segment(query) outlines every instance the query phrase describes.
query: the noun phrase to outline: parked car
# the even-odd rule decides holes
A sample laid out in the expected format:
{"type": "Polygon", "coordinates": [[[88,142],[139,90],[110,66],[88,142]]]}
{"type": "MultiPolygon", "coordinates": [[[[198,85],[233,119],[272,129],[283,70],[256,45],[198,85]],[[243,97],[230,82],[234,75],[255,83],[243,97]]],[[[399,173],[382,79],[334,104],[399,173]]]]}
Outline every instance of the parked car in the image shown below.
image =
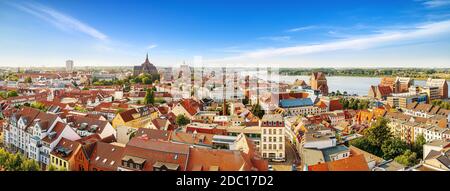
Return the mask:
{"type": "Polygon", "coordinates": [[[287,160],[283,158],[276,158],[271,160],[274,162],[284,162],[287,160]]]}

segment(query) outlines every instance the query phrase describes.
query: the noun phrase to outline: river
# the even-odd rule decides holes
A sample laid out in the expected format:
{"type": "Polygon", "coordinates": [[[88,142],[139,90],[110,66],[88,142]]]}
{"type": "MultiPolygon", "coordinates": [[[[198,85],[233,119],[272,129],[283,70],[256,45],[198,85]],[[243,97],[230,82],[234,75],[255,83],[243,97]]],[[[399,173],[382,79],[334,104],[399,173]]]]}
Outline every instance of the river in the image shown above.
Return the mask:
{"type": "MultiPolygon", "coordinates": [[[[363,77],[341,76],[328,76],[327,79],[329,90],[329,92],[340,90],[338,91],[342,92],[346,91],[349,94],[357,94],[361,96],[368,95],[370,85],[378,85],[381,81],[381,77],[363,77]]],[[[277,75],[273,75],[269,77],[273,81],[289,83],[293,83],[297,79],[304,80],[308,85],[310,76],[297,76],[277,75]]],[[[424,80],[414,80],[415,85],[423,86],[427,82],[424,80]]],[[[269,78],[266,73],[257,75],[264,80],[270,79],[269,78]]],[[[257,73],[251,73],[254,75],[257,73]]],[[[450,95],[450,88],[449,93],[450,95]]],[[[449,83],[449,81],[446,82],[449,83]]]]}

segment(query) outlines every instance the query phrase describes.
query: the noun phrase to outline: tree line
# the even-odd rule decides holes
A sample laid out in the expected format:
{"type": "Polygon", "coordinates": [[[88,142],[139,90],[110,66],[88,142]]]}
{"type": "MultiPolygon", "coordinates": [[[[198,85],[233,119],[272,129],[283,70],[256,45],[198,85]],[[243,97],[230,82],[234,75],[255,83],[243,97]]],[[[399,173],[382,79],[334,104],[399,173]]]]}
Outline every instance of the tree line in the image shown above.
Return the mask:
{"type": "MultiPolygon", "coordinates": [[[[42,169],[38,163],[38,162],[32,159],[29,159],[19,153],[15,153],[15,154],[7,152],[4,148],[0,148],[0,171],[41,171],[42,169]]],[[[64,170],[53,165],[48,165],[46,169],[48,171],[61,171],[64,170]]]]}
{"type": "Polygon", "coordinates": [[[349,98],[343,97],[339,99],[339,101],[343,106],[344,109],[348,109],[359,110],[366,109],[370,108],[371,102],[370,100],[363,99],[349,98]]]}
{"type": "Polygon", "coordinates": [[[436,78],[443,78],[450,79],[450,69],[448,68],[437,69],[433,68],[350,68],[346,69],[326,68],[281,68],[278,72],[282,75],[311,75],[312,72],[323,72],[329,76],[365,76],[370,77],[393,76],[399,76],[424,79],[429,77],[436,78]]]}
{"type": "Polygon", "coordinates": [[[370,128],[364,130],[363,134],[364,136],[350,141],[349,144],[368,152],[382,158],[386,160],[393,159],[397,162],[408,167],[414,166],[414,165],[419,163],[421,158],[423,154],[423,146],[426,142],[422,134],[417,138],[415,142],[411,144],[406,143],[399,138],[393,136],[387,124],[389,122],[387,119],[380,117],[372,124],[370,128]]]}
{"type": "Polygon", "coordinates": [[[450,103],[449,101],[437,100],[433,100],[432,103],[433,106],[438,106],[442,108],[443,109],[450,110],[450,103]]]}

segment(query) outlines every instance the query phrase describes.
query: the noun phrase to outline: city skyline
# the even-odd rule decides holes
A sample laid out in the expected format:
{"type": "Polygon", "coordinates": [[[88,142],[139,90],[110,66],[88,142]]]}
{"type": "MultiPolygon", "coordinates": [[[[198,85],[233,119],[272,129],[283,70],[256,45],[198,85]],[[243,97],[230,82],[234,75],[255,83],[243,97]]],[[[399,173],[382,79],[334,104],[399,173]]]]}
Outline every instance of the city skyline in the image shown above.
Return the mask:
{"type": "Polygon", "coordinates": [[[74,1],[61,2],[55,1],[0,1],[0,8],[0,37],[0,67],[28,67],[33,66],[64,67],[66,60],[74,60],[75,67],[84,66],[133,66],[143,62],[145,53],[149,53],[150,61],[158,67],[178,66],[185,61],[193,66],[201,59],[203,65],[211,66],[250,67],[258,66],[289,67],[450,67],[450,56],[447,52],[450,48],[450,0],[411,0],[385,3],[366,1],[344,1],[337,5],[319,1],[300,1],[279,3],[248,1],[236,3],[199,1],[187,4],[182,1],[156,2],[136,1],[132,4],[120,3],[107,3],[110,1],[93,1],[88,4],[74,1]]]}

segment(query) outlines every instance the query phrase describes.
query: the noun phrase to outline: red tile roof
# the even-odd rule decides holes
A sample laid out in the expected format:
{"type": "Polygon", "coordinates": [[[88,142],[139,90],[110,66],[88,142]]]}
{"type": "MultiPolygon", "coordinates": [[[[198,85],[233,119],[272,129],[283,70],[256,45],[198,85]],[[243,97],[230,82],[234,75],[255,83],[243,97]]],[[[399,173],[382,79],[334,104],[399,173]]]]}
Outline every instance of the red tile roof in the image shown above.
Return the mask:
{"type": "Polygon", "coordinates": [[[342,110],[344,107],[339,101],[338,99],[332,99],[334,100],[330,100],[330,109],[328,110],[332,111],[337,110],[342,110]]]}
{"type": "Polygon", "coordinates": [[[364,155],[360,154],[358,155],[352,156],[347,158],[329,162],[313,165],[309,166],[308,169],[310,171],[369,171],[369,168],[364,156],[364,155]]]}
{"type": "MultiPolygon", "coordinates": [[[[149,139],[144,139],[136,137],[131,139],[129,143],[126,145],[123,157],[137,157],[145,161],[144,165],[142,170],[147,171],[153,171],[153,166],[157,163],[168,163],[176,165],[179,165],[178,170],[184,170],[186,169],[189,152],[189,147],[188,145],[172,143],[168,142],[160,141],[149,139]]],[[[124,166],[120,166],[123,168],[131,169],[124,166]]]]}
{"type": "Polygon", "coordinates": [[[139,137],[133,137],[127,144],[127,146],[129,146],[141,148],[148,150],[152,150],[157,151],[171,153],[188,154],[189,152],[189,146],[181,144],[176,144],[168,142],[163,141],[159,141],[151,139],[147,139],[139,137]]]}
{"type": "Polygon", "coordinates": [[[197,170],[205,171],[209,171],[215,169],[221,171],[237,171],[241,170],[246,171],[251,171],[253,167],[252,164],[247,161],[243,156],[240,151],[222,150],[211,149],[195,148],[191,148],[189,157],[187,171],[199,171],[197,170]]]}
{"type": "Polygon", "coordinates": [[[51,136],[48,135],[42,139],[42,141],[47,143],[51,143],[58,139],[59,137],[66,127],[66,124],[61,122],[57,122],[55,126],[55,128],[54,126],[51,132],[55,132],[55,135],[51,136]]]}
{"type": "Polygon", "coordinates": [[[200,112],[200,103],[199,103],[192,99],[184,99],[180,102],[181,104],[186,110],[190,115],[195,115],[199,110],[200,112]]]}
{"type": "Polygon", "coordinates": [[[124,147],[102,142],[96,142],[91,155],[90,160],[90,170],[94,170],[92,169],[95,168],[98,170],[115,171],[117,171],[117,166],[121,164],[121,159],[124,151],[124,147]]]}
{"type": "Polygon", "coordinates": [[[76,141],[72,141],[63,137],[58,143],[55,148],[51,153],[51,154],[59,157],[65,160],[69,160],[77,150],[81,148],[81,144],[80,143],[76,141]],[[62,153],[58,152],[58,148],[63,148],[69,151],[68,155],[65,155],[65,153],[62,153]]]}
{"type": "Polygon", "coordinates": [[[159,140],[165,141],[169,141],[170,136],[171,132],[169,131],[153,129],[145,128],[139,128],[136,132],[135,138],[136,137],[143,137],[143,138],[159,140]]]}

